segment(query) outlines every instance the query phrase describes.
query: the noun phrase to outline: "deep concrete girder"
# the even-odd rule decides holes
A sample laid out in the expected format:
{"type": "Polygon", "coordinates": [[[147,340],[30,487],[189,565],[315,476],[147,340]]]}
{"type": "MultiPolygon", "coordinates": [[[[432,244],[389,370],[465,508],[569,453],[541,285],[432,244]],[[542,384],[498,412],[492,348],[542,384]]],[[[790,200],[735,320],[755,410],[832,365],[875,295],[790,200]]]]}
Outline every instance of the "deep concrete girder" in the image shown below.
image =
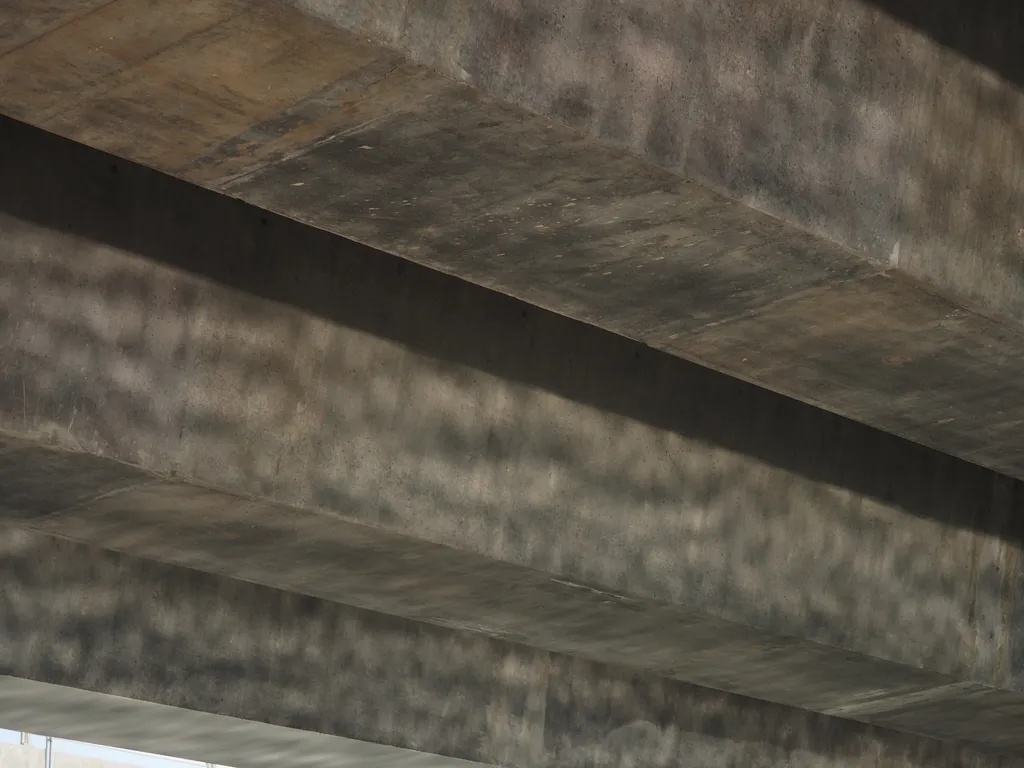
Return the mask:
{"type": "Polygon", "coordinates": [[[1018,481],[709,370],[613,334],[353,243],[12,121],[1,121],[0,153],[11,183],[0,190],[4,275],[0,288],[0,427],[10,433],[0,453],[0,509],[11,524],[122,553],[591,661],[904,730],[1019,752],[1024,664],[1024,610],[1020,563],[1022,492],[1018,481]]]}
{"type": "Polygon", "coordinates": [[[0,63],[0,110],[37,125],[708,365],[1015,476],[1024,477],[1019,431],[1024,419],[1021,250],[1024,245],[1024,102],[1011,64],[1019,29],[1016,4],[993,3],[953,16],[956,3],[902,4],[889,17],[886,2],[792,0],[767,5],[742,2],[438,2],[302,0],[293,4],[325,21],[266,0],[222,0],[156,5],[140,0],[28,0],[4,6],[0,63]]]}
{"type": "Polygon", "coordinates": [[[477,763],[524,768],[611,768],[623,765],[848,768],[877,763],[902,768],[1020,768],[1021,759],[982,754],[968,748],[725,694],[658,677],[541,651],[468,632],[435,627],[2,526],[0,534],[3,593],[0,699],[5,725],[34,727],[52,734],[254,768],[289,763],[303,767],[470,768],[477,763]]]}

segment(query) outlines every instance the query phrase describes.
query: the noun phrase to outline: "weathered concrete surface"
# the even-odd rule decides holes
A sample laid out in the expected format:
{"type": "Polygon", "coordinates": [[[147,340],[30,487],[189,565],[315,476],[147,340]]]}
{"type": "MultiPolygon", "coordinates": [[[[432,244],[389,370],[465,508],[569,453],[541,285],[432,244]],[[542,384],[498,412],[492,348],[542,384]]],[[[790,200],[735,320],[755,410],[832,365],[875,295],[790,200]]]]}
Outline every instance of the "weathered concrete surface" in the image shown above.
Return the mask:
{"type": "MultiPolygon", "coordinates": [[[[972,753],[969,749],[743,698],[456,631],[417,624],[332,603],[124,556],[7,527],[0,541],[3,578],[0,661],[0,702],[22,699],[15,714],[27,704],[57,726],[67,728],[69,698],[84,703],[72,718],[107,725],[108,742],[122,743],[124,717],[139,714],[136,725],[154,721],[154,703],[166,716],[148,739],[166,741],[172,728],[197,723],[196,731],[180,729],[175,750],[194,755],[204,742],[213,742],[217,759],[227,758],[232,739],[254,733],[259,743],[281,746],[281,727],[310,732],[293,736],[295,744],[322,753],[326,746],[314,733],[371,743],[360,749],[370,765],[374,743],[518,768],[688,765],[815,768],[889,765],[899,768],[1014,768],[1021,759],[972,753]],[[210,727],[223,724],[223,716],[280,727],[272,730],[233,722],[211,738],[210,727]],[[11,678],[81,689],[75,697],[11,678]],[[85,692],[127,697],[117,703],[85,692]],[[222,716],[211,723],[200,712],[222,716]]],[[[136,727],[134,747],[148,734],[136,727]]],[[[339,743],[340,759],[353,747],[339,743]]]]}
{"type": "Polygon", "coordinates": [[[768,5],[729,0],[660,3],[587,0],[407,3],[403,0],[295,0],[302,12],[267,0],[216,0],[166,5],[137,0],[21,0],[0,10],[0,110],[32,123],[669,351],[1015,476],[1024,478],[1024,459],[1017,438],[1024,417],[1022,249],[1024,245],[1024,103],[1014,62],[1020,36],[1019,7],[1002,1],[954,14],[955,3],[901,4],[888,16],[886,2],[790,0],[768,5]]]}
{"type": "Polygon", "coordinates": [[[4,279],[0,287],[0,427],[14,432],[0,463],[3,515],[7,520],[168,562],[542,648],[905,729],[1017,749],[1024,674],[1024,615],[1019,562],[1023,497],[1019,482],[588,326],[9,121],[0,148],[10,184],[0,189],[4,279]],[[164,482],[154,499],[150,472],[261,499],[249,505],[164,482]],[[374,531],[299,516],[300,508],[371,526],[374,531]],[[17,435],[53,442],[72,453],[22,447],[17,435]]]}
{"type": "Polygon", "coordinates": [[[1024,318],[1021,261],[1024,251],[1024,102],[1019,51],[1024,40],[1024,17],[1015,0],[991,0],[971,7],[957,0],[924,3],[919,0],[791,0],[756,6],[736,0],[553,0],[438,1],[419,5],[403,0],[291,0],[292,4],[385,45],[455,79],[621,147],[751,205],[854,248],[888,259],[896,251],[898,265],[956,294],[1020,321],[1024,318]]]}
{"type": "Polygon", "coordinates": [[[166,480],[108,460],[56,451],[6,436],[0,454],[0,474],[5,492],[2,515],[19,526],[131,555],[466,632],[471,632],[642,672],[907,731],[974,743],[992,749],[1024,754],[1024,740],[1017,725],[1024,710],[1024,696],[936,672],[727,621],[689,607],[657,601],[648,594],[623,595],[573,583],[552,574],[317,514],[166,480]]]}

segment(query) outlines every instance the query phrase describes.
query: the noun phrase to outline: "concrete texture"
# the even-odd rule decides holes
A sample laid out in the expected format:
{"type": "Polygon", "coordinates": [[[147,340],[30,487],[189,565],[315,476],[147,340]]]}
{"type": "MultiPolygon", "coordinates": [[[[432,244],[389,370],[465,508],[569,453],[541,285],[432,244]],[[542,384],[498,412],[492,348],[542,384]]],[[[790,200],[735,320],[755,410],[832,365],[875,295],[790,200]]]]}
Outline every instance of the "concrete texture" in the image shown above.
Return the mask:
{"type": "Polygon", "coordinates": [[[1024,419],[1021,358],[1024,141],[1019,71],[1020,10],[1011,2],[980,4],[791,0],[766,6],[735,0],[660,3],[593,0],[294,1],[218,0],[156,6],[146,0],[9,2],[0,13],[0,111],[36,125],[660,348],[1019,478],[1024,464],[1016,436],[1024,419]]]}
{"type": "MultiPolygon", "coordinates": [[[[1016,723],[1024,703],[1019,695],[934,672],[723,620],[685,606],[657,602],[649,596],[623,595],[574,583],[543,572],[316,514],[152,477],[141,483],[137,476],[118,491],[109,490],[72,507],[30,517],[8,513],[19,526],[141,557],[449,628],[476,633],[609,664],[822,712],[1012,751],[1023,747],[1016,723]]],[[[95,459],[39,448],[8,438],[7,452],[0,455],[6,486],[42,499],[66,497],[61,481],[36,477],[36,465],[50,466],[39,454],[62,457],[76,488],[95,459]],[[80,458],[87,470],[74,472],[80,458]]],[[[984,652],[989,663],[999,664],[999,656],[984,652]]]]}
{"type": "Polygon", "coordinates": [[[1024,660],[1020,557],[1022,492],[1018,481],[716,373],[612,334],[20,125],[5,122],[4,162],[14,183],[0,190],[4,274],[0,289],[0,427],[12,432],[0,444],[0,512],[11,523],[184,567],[554,652],[890,726],[1019,750],[1024,660]]]}
{"type": "MultiPolygon", "coordinates": [[[[31,726],[59,738],[195,761],[233,768],[276,768],[283,765],[305,768],[336,766],[343,768],[480,768],[478,763],[333,736],[211,714],[19,678],[0,677],[0,706],[5,721],[19,727],[31,726]]],[[[100,760],[69,753],[59,740],[54,745],[53,768],[120,768],[141,763],[137,760],[100,760]]],[[[1,745],[0,764],[4,768],[44,768],[44,751],[33,746],[1,745]]]]}
{"type": "Polygon", "coordinates": [[[944,289],[1020,321],[1024,310],[1021,273],[1024,179],[1024,98],[1017,54],[1024,36],[1024,17],[1014,0],[995,0],[969,7],[958,0],[924,3],[913,0],[796,0],[755,6],[734,0],[656,2],[595,0],[490,0],[480,3],[447,0],[421,5],[402,0],[292,0],[292,4],[358,34],[375,40],[453,78],[601,139],[840,243],[886,259],[897,250],[898,265],[944,289]]]}
{"type": "Polygon", "coordinates": [[[1013,768],[1021,761],[973,752],[966,748],[755,701],[447,629],[436,628],[240,582],[141,560],[8,528],[0,541],[5,582],[3,593],[0,701],[58,733],[74,722],[98,724],[112,742],[136,747],[177,737],[173,753],[193,756],[203,744],[215,747],[208,756],[244,767],[253,746],[297,746],[301,765],[324,765],[317,755],[337,750],[336,761],[360,749],[370,765],[444,765],[429,760],[388,763],[388,753],[371,747],[375,743],[520,768],[543,766],[791,765],[801,767],[891,765],[900,768],[1013,768]],[[137,728],[125,739],[125,720],[137,717],[136,724],[156,723],[152,732],[137,728]],[[333,748],[320,735],[369,742],[361,746],[339,741],[333,748]],[[54,684],[79,689],[79,693],[54,691],[54,684]],[[224,723],[224,716],[249,721],[224,723]],[[117,703],[100,694],[123,696],[117,703]]]}

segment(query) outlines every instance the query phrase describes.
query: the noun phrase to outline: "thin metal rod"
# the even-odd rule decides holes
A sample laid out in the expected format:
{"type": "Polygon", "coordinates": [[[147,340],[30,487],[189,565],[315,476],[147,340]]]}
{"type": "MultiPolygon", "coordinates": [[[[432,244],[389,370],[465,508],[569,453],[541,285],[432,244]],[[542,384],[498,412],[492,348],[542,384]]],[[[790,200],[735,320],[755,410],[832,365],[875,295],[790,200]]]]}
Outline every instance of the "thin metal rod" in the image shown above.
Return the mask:
{"type": "Polygon", "coordinates": [[[52,737],[47,736],[45,742],[45,749],[44,768],[52,768],[52,750],[53,752],[52,743],[52,737]]]}

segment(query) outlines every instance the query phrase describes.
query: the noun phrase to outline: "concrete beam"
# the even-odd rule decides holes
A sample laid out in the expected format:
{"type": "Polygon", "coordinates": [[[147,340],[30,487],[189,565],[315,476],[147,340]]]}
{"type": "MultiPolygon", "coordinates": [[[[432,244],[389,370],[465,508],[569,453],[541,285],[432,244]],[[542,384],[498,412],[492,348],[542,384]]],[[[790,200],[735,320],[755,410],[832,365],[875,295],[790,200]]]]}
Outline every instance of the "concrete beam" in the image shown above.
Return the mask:
{"type": "Polygon", "coordinates": [[[506,766],[731,765],[858,766],[869,760],[909,768],[1011,768],[1021,761],[982,754],[960,746],[895,733],[488,639],[471,633],[436,628],[108,552],[6,527],[0,545],[4,577],[3,646],[0,650],[0,701],[12,722],[66,736],[96,725],[99,742],[162,751],[166,754],[216,759],[240,768],[259,768],[286,749],[295,751],[296,765],[343,764],[459,768],[467,763],[430,757],[430,753],[506,766]]]}
{"type": "MultiPolygon", "coordinates": [[[[49,541],[17,530],[32,531],[140,558],[284,590],[302,605],[304,596],[598,662],[631,673],[646,673],[904,731],[970,743],[991,751],[1024,754],[1024,741],[1017,726],[1024,705],[1024,696],[950,675],[729,621],[684,605],[663,603],[643,594],[620,594],[571,582],[560,576],[326,516],[151,476],[125,464],[44,448],[0,435],[0,474],[5,492],[0,508],[9,525],[6,534],[19,556],[66,564],[87,550],[62,544],[46,544],[52,551],[24,553],[22,542],[49,541]]],[[[28,629],[38,647],[31,659],[81,655],[35,628],[39,618],[25,618],[26,591],[21,584],[9,584],[5,638],[28,629]]],[[[75,584],[91,592],[93,576],[44,566],[51,584],[75,584]]],[[[134,678],[152,673],[135,669],[112,690],[133,696],[134,678]]],[[[0,669],[15,675],[27,674],[13,649],[0,669]]],[[[17,572],[23,567],[11,558],[4,566],[17,572]]],[[[258,684],[266,675],[249,667],[258,684]]],[[[179,670],[161,675],[193,675],[179,670]]],[[[192,632],[189,624],[174,633],[192,632]]],[[[272,628],[253,629],[274,635],[272,628]]]]}
{"type": "Polygon", "coordinates": [[[1019,482],[570,320],[27,127],[8,123],[2,149],[12,183],[0,189],[0,234],[5,250],[0,302],[0,428],[10,431],[0,461],[3,515],[20,526],[145,558],[604,663],[920,733],[1019,751],[1024,662],[1019,482]]]}
{"type": "MultiPolygon", "coordinates": [[[[300,768],[339,766],[346,768],[481,768],[479,763],[319,733],[229,717],[22,678],[4,677],[0,679],[0,706],[5,724],[30,727],[59,738],[236,768],[274,768],[285,763],[300,768]]],[[[44,767],[42,751],[34,747],[1,745],[5,766],[44,767]]],[[[124,763],[57,754],[55,764],[80,768],[106,768],[124,763]]]]}
{"type": "Polygon", "coordinates": [[[1014,476],[1024,478],[1024,455],[1017,440],[1024,415],[1022,250],[1024,243],[1024,100],[1015,77],[1015,3],[991,3],[947,24],[955,4],[790,0],[764,9],[746,2],[609,3],[579,0],[409,4],[401,0],[296,0],[295,8],[265,0],[216,0],[154,7],[142,0],[28,0],[4,6],[0,54],[0,110],[45,128],[657,347],[1014,476]]]}

